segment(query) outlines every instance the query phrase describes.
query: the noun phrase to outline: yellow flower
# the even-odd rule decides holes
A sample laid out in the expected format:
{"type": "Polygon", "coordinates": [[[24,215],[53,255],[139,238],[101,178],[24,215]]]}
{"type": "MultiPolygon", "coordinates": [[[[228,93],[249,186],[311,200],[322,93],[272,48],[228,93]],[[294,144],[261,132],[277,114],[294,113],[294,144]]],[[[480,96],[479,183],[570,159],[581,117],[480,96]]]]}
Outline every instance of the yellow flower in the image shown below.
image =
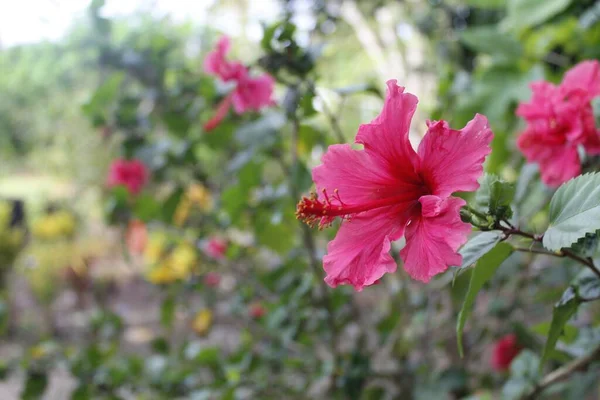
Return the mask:
{"type": "Polygon", "coordinates": [[[75,233],[76,223],[74,216],[66,211],[58,211],[58,212],[46,215],[38,219],[32,226],[32,232],[34,236],[40,239],[56,239],[62,237],[70,237],[75,233]]]}
{"type": "Polygon", "coordinates": [[[212,197],[210,192],[204,185],[194,183],[189,186],[186,196],[193,203],[197,205],[204,211],[210,210],[212,207],[212,197]]]}
{"type": "Polygon", "coordinates": [[[212,325],[213,316],[212,312],[208,309],[203,309],[197,313],[194,319],[192,324],[192,328],[194,332],[201,336],[206,335],[209,331],[212,325]]]}
{"type": "Polygon", "coordinates": [[[189,244],[185,243],[177,246],[172,252],[169,258],[170,263],[172,264],[175,269],[188,271],[193,268],[197,261],[197,253],[194,247],[189,244]]]}
{"type": "Polygon", "coordinates": [[[47,352],[46,348],[42,343],[31,348],[30,349],[30,355],[32,359],[36,360],[40,359],[45,356],[47,352]]]}
{"type": "Polygon", "coordinates": [[[167,265],[162,265],[152,269],[149,273],[147,277],[150,282],[154,284],[166,284],[171,283],[177,280],[178,276],[174,274],[171,268],[167,265]]]}
{"type": "Polygon", "coordinates": [[[212,197],[210,192],[203,184],[193,183],[188,188],[186,192],[180,201],[173,217],[174,222],[177,226],[181,226],[186,222],[193,207],[196,206],[203,211],[207,211],[211,209],[213,205],[212,197]]]}
{"type": "Polygon", "coordinates": [[[173,217],[173,220],[176,226],[181,227],[188,219],[192,204],[186,196],[180,200],[173,217]]]}
{"type": "Polygon", "coordinates": [[[149,264],[155,264],[159,262],[163,255],[166,245],[167,239],[165,235],[161,234],[153,234],[150,238],[144,252],[144,257],[145,261],[149,264]]]}
{"type": "Polygon", "coordinates": [[[56,222],[60,229],[61,234],[65,236],[72,236],[75,232],[76,225],[76,221],[73,215],[65,210],[56,212],[53,216],[56,222]]]}

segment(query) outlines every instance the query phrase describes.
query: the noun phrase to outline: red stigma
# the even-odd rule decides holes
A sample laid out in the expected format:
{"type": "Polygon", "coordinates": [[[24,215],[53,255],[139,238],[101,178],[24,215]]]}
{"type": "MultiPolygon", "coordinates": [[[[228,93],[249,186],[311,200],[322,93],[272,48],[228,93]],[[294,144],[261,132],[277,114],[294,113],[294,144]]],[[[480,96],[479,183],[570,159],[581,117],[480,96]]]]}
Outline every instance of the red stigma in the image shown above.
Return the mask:
{"type": "Polygon", "coordinates": [[[304,222],[311,227],[318,225],[319,229],[322,229],[331,226],[335,218],[338,217],[346,218],[346,212],[343,203],[339,197],[337,189],[334,191],[334,195],[330,198],[324,188],[322,191],[324,200],[320,200],[315,192],[311,193],[309,197],[303,197],[297,205],[296,214],[297,219],[304,222]],[[332,200],[338,203],[339,204],[333,204],[332,200]]]}

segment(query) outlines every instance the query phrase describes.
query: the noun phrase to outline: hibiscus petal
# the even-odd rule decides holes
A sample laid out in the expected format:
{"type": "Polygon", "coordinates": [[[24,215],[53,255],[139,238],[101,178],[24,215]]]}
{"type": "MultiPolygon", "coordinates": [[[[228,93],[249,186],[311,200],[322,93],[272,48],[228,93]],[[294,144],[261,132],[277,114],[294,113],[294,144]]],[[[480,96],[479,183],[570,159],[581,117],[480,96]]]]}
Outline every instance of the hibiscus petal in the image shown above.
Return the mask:
{"type": "Polygon", "coordinates": [[[414,194],[415,187],[405,185],[401,177],[393,176],[388,169],[384,168],[365,151],[353,150],[349,144],[339,144],[330,146],[322,159],[322,164],[313,169],[312,174],[320,198],[324,188],[330,196],[337,188],[339,196],[344,203],[355,205],[386,197],[395,196],[401,193],[414,201],[419,197],[419,193],[414,194]]]}
{"type": "Polygon", "coordinates": [[[559,88],[553,84],[545,81],[537,81],[530,84],[530,87],[532,91],[532,96],[529,103],[520,103],[516,110],[515,114],[529,120],[540,118],[549,118],[553,116],[553,105],[561,102],[563,97],[559,88]]]}
{"type": "Polygon", "coordinates": [[[529,162],[536,163],[540,166],[540,172],[542,181],[547,185],[552,187],[556,187],[581,173],[580,161],[576,146],[563,141],[554,140],[552,137],[538,132],[544,132],[543,125],[541,129],[537,129],[530,128],[520,135],[517,141],[517,146],[525,156],[529,162]]]}
{"type": "Polygon", "coordinates": [[[207,73],[219,76],[221,76],[223,69],[228,63],[225,59],[225,57],[229,50],[230,46],[230,39],[226,36],[222,36],[219,40],[214,50],[213,50],[206,55],[204,62],[204,71],[207,73]]]}
{"type": "Polygon", "coordinates": [[[372,285],[386,273],[395,271],[398,266],[389,253],[392,241],[399,239],[403,233],[407,218],[398,213],[398,207],[390,206],[362,213],[354,217],[349,221],[344,221],[334,240],[328,244],[328,253],[324,258],[324,268],[327,274],[325,281],[330,287],[335,287],[341,284],[350,284],[354,286],[355,290],[360,291],[366,286],[372,285]]]}
{"type": "Polygon", "coordinates": [[[575,90],[580,90],[588,94],[588,100],[590,100],[594,97],[600,95],[600,63],[595,60],[587,60],[579,63],[566,72],[561,85],[562,88],[568,91],[575,90]]]}
{"type": "Polygon", "coordinates": [[[267,74],[264,74],[255,78],[250,77],[246,72],[238,81],[238,83],[233,95],[233,106],[237,114],[241,114],[249,110],[258,111],[263,108],[274,104],[272,97],[275,82],[274,78],[267,74]]]}
{"type": "Polygon", "coordinates": [[[203,125],[203,129],[207,132],[209,132],[219,126],[222,121],[226,116],[231,106],[232,98],[232,94],[229,94],[221,101],[217,107],[215,114],[212,118],[203,125]]]}
{"type": "Polygon", "coordinates": [[[479,186],[477,181],[483,171],[483,163],[487,155],[491,152],[490,143],[493,137],[486,117],[478,114],[461,130],[451,130],[446,121],[430,122],[428,131],[419,146],[418,153],[420,160],[420,172],[432,194],[445,198],[455,191],[475,191],[479,186]]]}
{"type": "Polygon", "coordinates": [[[470,225],[461,221],[459,211],[466,203],[463,199],[452,197],[441,199],[436,196],[423,196],[419,200],[423,207],[423,213],[419,218],[411,220],[410,224],[406,227],[406,246],[401,250],[400,255],[404,262],[404,268],[411,277],[427,283],[433,276],[443,272],[450,266],[457,266],[462,264],[462,257],[457,251],[459,247],[467,241],[467,237],[471,230],[470,225]]]}
{"type": "Polygon", "coordinates": [[[410,143],[408,138],[411,121],[418,102],[417,97],[409,93],[404,93],[404,87],[398,86],[396,80],[387,81],[388,90],[383,109],[380,115],[369,124],[364,124],[359,127],[355,142],[364,145],[365,151],[397,176],[404,176],[408,170],[412,172],[408,175],[413,175],[414,165],[416,154],[410,143]]]}
{"type": "Polygon", "coordinates": [[[579,155],[576,147],[562,147],[554,150],[552,157],[539,161],[541,178],[544,183],[552,187],[558,187],[563,183],[581,174],[581,168],[579,155]]]}

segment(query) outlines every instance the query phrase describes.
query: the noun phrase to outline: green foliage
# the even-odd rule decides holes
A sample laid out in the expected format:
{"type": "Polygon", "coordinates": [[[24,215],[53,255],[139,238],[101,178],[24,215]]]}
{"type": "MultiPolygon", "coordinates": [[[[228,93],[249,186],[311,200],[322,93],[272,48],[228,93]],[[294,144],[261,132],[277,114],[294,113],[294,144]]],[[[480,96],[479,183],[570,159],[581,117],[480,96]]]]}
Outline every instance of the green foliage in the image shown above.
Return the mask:
{"type": "Polygon", "coordinates": [[[553,196],[550,205],[550,224],[544,235],[543,242],[545,247],[551,250],[558,250],[565,247],[569,247],[579,239],[589,233],[593,233],[600,228],[600,174],[585,174],[562,185],[553,196]]]}
{"type": "Polygon", "coordinates": [[[571,4],[572,0],[550,0],[546,1],[528,0],[508,0],[507,17],[502,23],[507,28],[518,31],[542,23],[555,16],[567,8],[571,4]]]}
{"type": "Polygon", "coordinates": [[[512,213],[511,204],[515,193],[515,189],[514,185],[510,184],[491,174],[485,174],[480,181],[480,187],[476,193],[475,198],[475,205],[478,210],[492,217],[494,222],[512,218],[512,213]]]}
{"type": "Polygon", "coordinates": [[[25,383],[23,390],[20,395],[22,400],[35,400],[41,398],[46,389],[48,382],[48,378],[46,372],[33,371],[31,370],[27,372],[25,383]]]}
{"type": "Polygon", "coordinates": [[[459,352],[463,356],[463,349],[462,338],[464,327],[469,316],[470,315],[478,293],[483,287],[493,276],[499,267],[510,255],[514,250],[508,243],[500,243],[478,260],[471,274],[469,286],[463,305],[458,316],[456,329],[459,352]]]}
{"type": "MultiPolygon", "coordinates": [[[[260,44],[243,37],[255,14],[229,2],[218,2],[206,13],[240,16],[242,35],[234,35],[228,60],[243,63],[253,77],[268,71],[276,81],[276,104],[264,110],[241,113],[231,109],[212,131],[204,126],[235,85],[201,71],[208,46],[216,42],[212,26],[195,26],[144,14],[122,19],[106,17],[103,0],[92,1],[88,19],[61,42],[1,49],[0,152],[11,167],[70,177],[66,198],[82,210],[82,232],[89,231],[95,244],[109,236],[110,244],[99,253],[80,251],[81,231],[60,246],[47,246],[43,264],[52,264],[52,275],[31,258],[24,229],[9,256],[18,258],[32,288],[42,287],[42,317],[26,306],[15,328],[8,293],[0,292],[0,333],[17,331],[16,340],[59,334],[62,340],[32,347],[25,358],[0,362],[0,378],[25,372],[24,398],[39,398],[47,389],[49,372],[63,365],[76,381],[72,399],[160,398],[225,399],[248,398],[392,398],[496,398],[506,377],[485,367],[492,339],[514,332],[526,349],[513,362],[501,394],[506,398],[522,398],[541,382],[540,367],[551,359],[555,368],[581,355],[599,343],[597,306],[581,306],[600,299],[600,280],[588,271],[573,281],[573,264],[597,257],[596,174],[586,175],[559,188],[547,211],[551,191],[540,180],[537,166],[526,164],[515,143],[524,123],[514,114],[518,103],[531,98],[530,82],[541,79],[557,83],[578,60],[600,58],[598,6],[589,1],[547,0],[408,2],[351,2],[335,8],[328,1],[311,3],[310,13],[295,19],[295,7],[287,7],[282,18],[265,27],[260,44]],[[297,223],[293,206],[313,186],[311,171],[330,144],[350,141],[359,124],[372,120],[381,108],[385,80],[394,78],[418,95],[422,106],[414,119],[445,119],[457,130],[479,113],[487,116],[495,136],[478,192],[458,194],[469,201],[460,216],[479,230],[460,250],[463,265],[425,285],[412,281],[400,270],[357,295],[349,287],[329,288],[323,281],[322,259],[338,225],[319,233],[297,223]],[[105,172],[111,159],[138,158],[148,167],[150,180],[139,194],[130,194],[125,187],[106,188],[105,172]],[[144,293],[143,324],[131,317],[128,298],[144,293]],[[66,285],[77,299],[77,311],[63,308],[56,298],[66,285]],[[470,327],[464,359],[457,363],[453,329],[463,356],[463,331],[468,319],[470,327]],[[570,247],[570,251],[548,252],[541,248],[538,234],[551,220],[543,241],[552,249],[570,247]],[[564,291],[551,322],[541,314],[564,291]],[[105,219],[115,230],[101,227],[98,199],[103,202],[105,219]],[[222,239],[226,249],[209,255],[214,238],[222,239]],[[459,310],[456,328],[447,323],[459,310]],[[569,324],[578,309],[584,318],[569,324]],[[400,76],[383,76],[399,67],[400,76]],[[296,27],[293,20],[315,22],[296,27]],[[218,275],[211,284],[208,273],[218,275]]],[[[582,399],[598,371],[590,365],[589,374],[573,375],[546,393],[582,399]]],[[[582,168],[595,172],[599,160],[586,155],[582,168]]],[[[9,241],[0,230],[0,253],[9,241]]]]}
{"type": "Polygon", "coordinates": [[[460,268],[466,268],[471,266],[477,262],[482,257],[495,247],[497,243],[499,243],[502,238],[502,231],[488,231],[486,232],[481,232],[473,237],[461,248],[459,252],[463,258],[463,262],[460,268]]]}
{"type": "Polygon", "coordinates": [[[588,270],[583,270],[565,291],[558,302],[554,306],[550,327],[548,331],[546,343],[543,350],[541,364],[543,365],[553,352],[557,342],[561,338],[566,341],[573,340],[573,338],[569,339],[569,328],[565,326],[569,320],[577,311],[582,303],[594,301],[600,299],[600,280],[598,276],[588,270]]]}
{"type": "Polygon", "coordinates": [[[502,398],[508,400],[515,400],[520,399],[529,394],[534,388],[539,375],[539,368],[541,364],[538,356],[534,353],[528,350],[523,350],[511,364],[510,371],[510,378],[505,384],[502,390],[502,398]]]}
{"type": "Polygon", "coordinates": [[[553,350],[560,336],[562,335],[564,326],[575,313],[579,306],[579,302],[577,301],[575,289],[570,286],[565,292],[558,303],[554,307],[552,316],[552,320],[542,355],[541,365],[543,365],[553,350]]]}
{"type": "Polygon", "coordinates": [[[519,41],[514,37],[510,35],[498,35],[498,28],[494,26],[483,26],[467,29],[461,33],[461,39],[468,47],[479,52],[492,55],[494,57],[508,61],[518,59],[522,54],[523,50],[519,41]]]}

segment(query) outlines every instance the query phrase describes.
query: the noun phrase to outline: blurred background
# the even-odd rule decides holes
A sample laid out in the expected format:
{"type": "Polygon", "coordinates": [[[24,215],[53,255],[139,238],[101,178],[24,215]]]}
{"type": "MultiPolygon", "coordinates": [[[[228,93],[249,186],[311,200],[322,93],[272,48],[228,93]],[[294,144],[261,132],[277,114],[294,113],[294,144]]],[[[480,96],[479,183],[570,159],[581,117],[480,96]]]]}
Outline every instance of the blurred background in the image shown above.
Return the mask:
{"type": "MultiPolygon", "coordinates": [[[[533,179],[536,170],[520,171],[525,161],[516,150],[515,139],[524,126],[513,114],[517,103],[530,97],[529,83],[540,78],[559,82],[563,72],[581,60],[600,58],[600,2],[592,0],[214,0],[186,1],[132,0],[23,0],[0,5],[0,394],[0,399],[471,399],[522,398],[549,326],[551,306],[576,272],[565,268],[539,271],[549,260],[515,252],[481,295],[465,332],[465,357],[458,357],[455,323],[469,280],[450,271],[426,285],[411,280],[401,269],[358,294],[349,287],[327,288],[320,260],[337,228],[320,231],[302,225],[294,218],[295,203],[312,189],[310,172],[330,144],[352,142],[360,124],[371,121],[381,111],[386,80],[394,78],[420,99],[410,138],[417,145],[429,119],[445,119],[458,130],[478,112],[488,117],[496,137],[485,169],[522,186],[517,208],[523,223],[533,229],[547,225],[548,189],[533,179]],[[273,106],[239,115],[233,111],[211,132],[203,127],[231,88],[203,70],[204,57],[224,34],[232,41],[228,59],[242,61],[255,75],[269,73],[276,81],[273,106]],[[147,171],[143,187],[138,193],[110,183],[115,160],[140,159],[147,171]],[[518,335],[521,348],[530,350],[515,369],[493,363],[494,344],[508,335],[518,335]]],[[[598,334],[594,307],[581,312],[552,363],[560,363],[583,351],[598,334]]],[[[597,398],[597,369],[567,381],[546,397],[566,399],[597,398]]]]}

